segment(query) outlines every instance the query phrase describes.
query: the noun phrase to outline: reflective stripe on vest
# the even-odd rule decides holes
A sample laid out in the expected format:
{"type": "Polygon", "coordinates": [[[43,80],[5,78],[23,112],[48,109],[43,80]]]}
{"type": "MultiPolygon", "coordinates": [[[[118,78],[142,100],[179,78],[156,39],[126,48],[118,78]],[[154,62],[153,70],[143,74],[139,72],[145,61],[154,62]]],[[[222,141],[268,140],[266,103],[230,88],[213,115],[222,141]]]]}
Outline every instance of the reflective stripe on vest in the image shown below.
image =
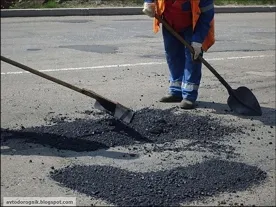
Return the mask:
{"type": "Polygon", "coordinates": [[[212,9],[214,9],[214,4],[210,4],[210,5],[203,7],[200,8],[200,11],[203,13],[208,11],[212,9]]]}

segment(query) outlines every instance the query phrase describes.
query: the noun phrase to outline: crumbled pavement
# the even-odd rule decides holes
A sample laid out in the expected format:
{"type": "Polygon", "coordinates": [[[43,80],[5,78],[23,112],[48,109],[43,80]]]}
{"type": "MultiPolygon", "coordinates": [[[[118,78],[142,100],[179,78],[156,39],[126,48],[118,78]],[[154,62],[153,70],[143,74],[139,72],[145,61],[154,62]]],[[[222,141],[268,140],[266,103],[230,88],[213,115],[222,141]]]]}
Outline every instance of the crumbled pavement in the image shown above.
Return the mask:
{"type": "MultiPolygon", "coordinates": [[[[160,151],[171,148],[167,146],[159,148],[157,144],[172,143],[177,140],[184,139],[191,141],[190,145],[185,146],[187,151],[187,149],[195,146],[208,149],[214,152],[224,151],[229,153],[234,151],[234,149],[217,142],[224,138],[242,133],[242,129],[234,125],[222,125],[219,120],[210,116],[194,115],[187,113],[180,113],[181,111],[175,108],[164,110],[146,108],[136,112],[133,121],[128,125],[112,117],[108,117],[97,119],[82,119],[68,120],[65,116],[61,114],[51,119],[53,124],[48,125],[26,128],[22,126],[20,130],[1,129],[1,143],[7,140],[15,138],[25,139],[26,141],[49,146],[62,150],[70,150],[79,152],[88,151],[93,151],[101,149],[107,149],[111,147],[122,146],[128,146],[139,143],[152,143],[154,146],[153,151],[160,151]]],[[[178,148],[174,147],[174,151],[186,150],[185,148],[178,148]]]]}
{"type": "MultiPolygon", "coordinates": [[[[94,114],[92,119],[82,118],[71,119],[61,113],[49,119],[46,125],[27,128],[21,126],[18,130],[1,129],[1,146],[7,145],[12,140],[20,140],[26,143],[43,145],[60,150],[70,150],[78,153],[119,148],[127,148],[129,153],[121,153],[124,159],[135,159],[141,156],[148,156],[153,159],[160,159],[161,166],[173,160],[178,162],[187,158],[180,153],[190,151],[209,152],[203,156],[202,162],[196,163],[189,163],[185,166],[173,167],[168,171],[163,168],[150,172],[132,172],[127,169],[122,169],[118,167],[101,165],[72,164],[61,168],[53,166],[49,168],[48,176],[60,185],[86,195],[107,201],[112,204],[121,206],[144,205],[156,206],[179,205],[183,202],[191,202],[215,196],[220,193],[241,191],[263,182],[267,177],[266,173],[259,168],[230,160],[237,156],[236,149],[233,145],[226,144],[227,140],[247,133],[252,130],[233,124],[223,125],[221,119],[199,113],[194,114],[182,112],[177,108],[172,108],[164,110],[146,108],[137,111],[132,123],[127,125],[107,115],[103,117],[101,113],[91,111],[77,112],[83,114],[94,114]],[[225,160],[217,160],[214,155],[222,157],[221,154],[225,154],[225,160]],[[160,157],[155,157],[157,153],[164,154],[160,157]]],[[[29,159],[30,164],[36,163],[29,159]]],[[[1,154],[6,154],[4,149],[1,154]]],[[[200,161],[197,157],[193,159],[200,161]]],[[[17,154],[16,150],[13,154],[17,154]]]]}

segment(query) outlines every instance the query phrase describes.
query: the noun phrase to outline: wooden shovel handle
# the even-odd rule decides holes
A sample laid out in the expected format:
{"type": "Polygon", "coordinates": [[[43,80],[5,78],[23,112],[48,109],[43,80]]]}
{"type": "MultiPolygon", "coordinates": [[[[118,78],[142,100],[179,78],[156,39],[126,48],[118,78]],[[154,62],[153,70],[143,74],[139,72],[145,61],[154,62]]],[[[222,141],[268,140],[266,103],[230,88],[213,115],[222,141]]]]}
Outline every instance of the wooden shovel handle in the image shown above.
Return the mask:
{"type": "MultiPolygon", "coordinates": [[[[155,14],[155,18],[165,26],[167,30],[173,34],[177,39],[189,49],[192,54],[194,54],[194,51],[191,45],[182,38],[167,22],[159,16],[160,15],[155,14]]],[[[225,86],[228,91],[229,94],[233,94],[233,89],[231,87],[218,73],[203,57],[199,56],[198,59],[200,61],[216,76],[221,83],[225,86]]]]}
{"type": "Polygon", "coordinates": [[[54,77],[48,75],[37,70],[31,68],[22,64],[5,57],[1,56],[1,60],[5,62],[20,68],[29,72],[37,75],[44,78],[71,89],[78,92],[95,99],[99,101],[104,100],[112,103],[113,104],[117,104],[112,101],[92,91],[82,88],[80,88],[68,83],[54,77]]]}

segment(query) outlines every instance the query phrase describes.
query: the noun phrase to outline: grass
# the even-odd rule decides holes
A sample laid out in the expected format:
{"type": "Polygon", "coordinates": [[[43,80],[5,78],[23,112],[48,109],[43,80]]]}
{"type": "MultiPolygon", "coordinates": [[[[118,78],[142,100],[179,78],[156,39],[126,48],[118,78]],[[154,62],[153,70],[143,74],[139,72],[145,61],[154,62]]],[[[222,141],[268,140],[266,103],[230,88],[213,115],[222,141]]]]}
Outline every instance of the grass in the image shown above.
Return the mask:
{"type": "MultiPolygon", "coordinates": [[[[59,3],[58,4],[56,0],[49,0],[46,4],[42,4],[37,1],[33,0],[22,0],[21,2],[17,2],[12,6],[10,8],[18,9],[37,8],[73,8],[80,7],[84,8],[91,7],[110,7],[115,6],[113,7],[135,6],[142,6],[144,1],[142,0],[64,0],[59,3]]],[[[216,6],[217,5],[275,5],[276,0],[214,0],[216,6]]]]}
{"type": "Polygon", "coordinates": [[[42,4],[36,1],[27,1],[29,0],[25,1],[17,2],[12,6],[9,8],[13,9],[19,9],[36,8],[59,8],[61,5],[54,0],[51,0],[44,4],[42,4]]]}
{"type": "Polygon", "coordinates": [[[275,5],[276,0],[214,0],[215,4],[218,5],[275,5]]]}
{"type": "Polygon", "coordinates": [[[59,5],[56,1],[52,0],[53,1],[49,1],[43,5],[45,8],[55,8],[59,6],[59,5]]]}

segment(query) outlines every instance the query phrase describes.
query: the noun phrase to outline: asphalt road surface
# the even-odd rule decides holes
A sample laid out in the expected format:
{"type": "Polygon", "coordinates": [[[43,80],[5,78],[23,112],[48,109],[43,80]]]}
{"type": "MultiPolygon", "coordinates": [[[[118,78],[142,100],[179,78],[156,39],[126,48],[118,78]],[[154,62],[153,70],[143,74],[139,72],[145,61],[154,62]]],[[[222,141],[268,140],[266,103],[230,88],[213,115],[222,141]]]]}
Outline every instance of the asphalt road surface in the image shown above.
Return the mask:
{"type": "Polygon", "coordinates": [[[1,18],[1,55],[22,63],[80,87],[92,90],[135,110],[138,114],[130,126],[124,125],[92,107],[95,100],[7,64],[1,61],[1,203],[4,197],[21,197],[30,196],[41,197],[62,196],[77,197],[77,205],[255,205],[275,206],[275,13],[254,13],[250,14],[216,14],[216,43],[205,55],[206,60],[235,88],[243,85],[251,89],[258,99],[263,111],[262,117],[250,117],[238,116],[227,107],[228,93],[216,78],[204,66],[197,109],[190,111],[183,111],[177,108],[177,104],[161,104],[157,100],[168,91],[168,70],[165,60],[161,33],[152,34],[152,20],[144,16],[81,17],[27,18],[1,18]]]}

